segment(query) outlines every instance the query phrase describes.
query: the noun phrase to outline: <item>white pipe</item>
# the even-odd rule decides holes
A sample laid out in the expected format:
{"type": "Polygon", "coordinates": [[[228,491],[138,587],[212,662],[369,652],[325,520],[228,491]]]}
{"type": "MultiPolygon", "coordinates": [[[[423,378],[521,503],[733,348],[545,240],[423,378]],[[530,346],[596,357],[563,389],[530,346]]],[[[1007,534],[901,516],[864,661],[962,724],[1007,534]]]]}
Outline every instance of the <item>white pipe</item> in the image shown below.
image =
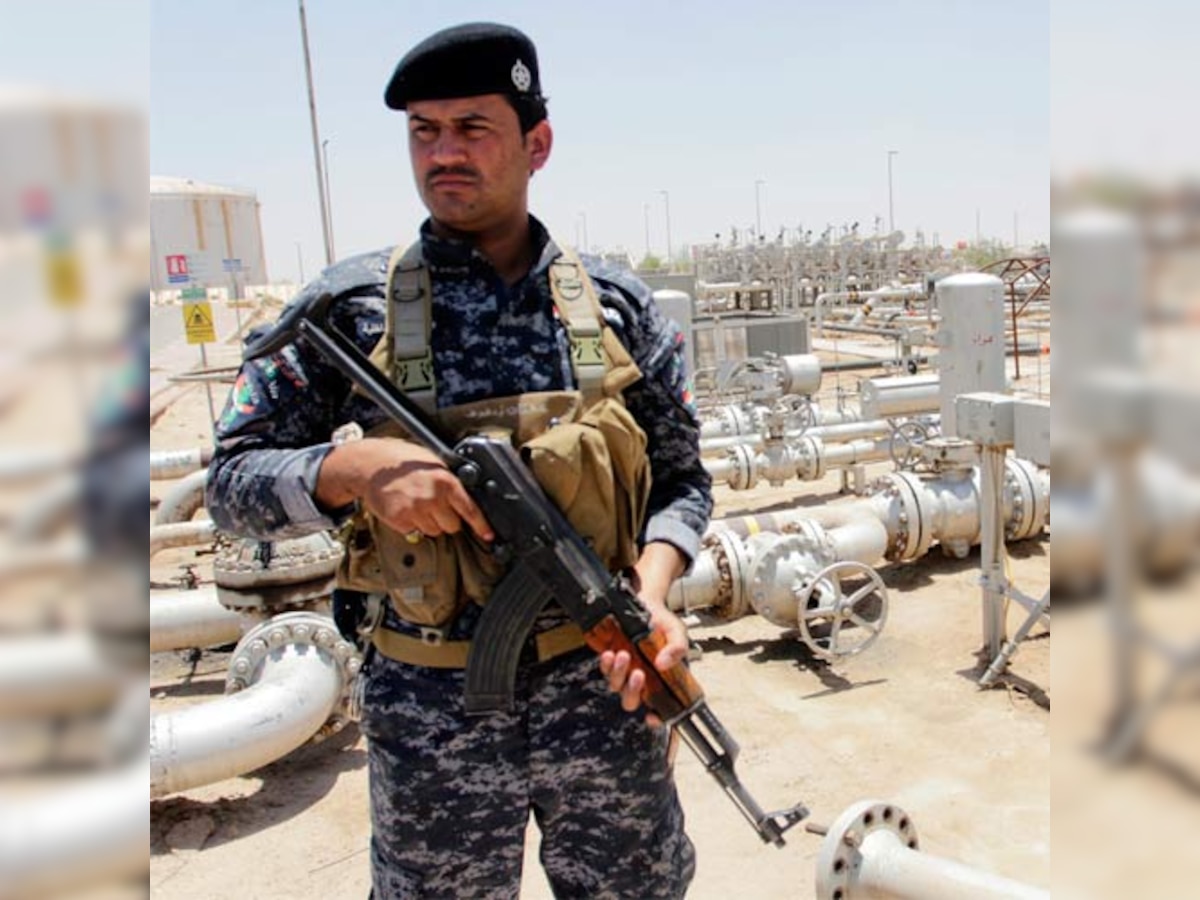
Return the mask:
{"type": "Polygon", "coordinates": [[[891,451],[891,441],[862,439],[822,446],[823,468],[827,470],[833,468],[846,468],[857,464],[888,459],[891,451]]]}
{"type": "Polygon", "coordinates": [[[71,472],[58,479],[32,499],[13,522],[9,538],[14,542],[25,542],[44,538],[69,522],[78,519],[83,489],[83,476],[77,472],[71,472]]]}
{"type": "Polygon", "coordinates": [[[199,545],[211,542],[215,537],[217,532],[215,524],[210,520],[199,520],[152,526],[149,535],[149,554],[151,558],[164,549],[199,545]]]}
{"type": "Polygon", "coordinates": [[[116,771],[86,777],[77,784],[40,795],[26,793],[0,804],[0,900],[49,896],[59,896],[60,892],[85,887],[92,890],[118,880],[143,876],[149,869],[148,758],[116,771]]]}
{"type": "Polygon", "coordinates": [[[149,462],[150,480],[170,480],[183,477],[198,470],[207,468],[213,456],[213,448],[209,446],[187,450],[167,451],[154,451],[150,453],[149,462]]]}
{"type": "Polygon", "coordinates": [[[67,537],[50,544],[33,543],[10,548],[0,556],[0,581],[47,574],[58,574],[64,570],[78,568],[89,560],[88,545],[79,537],[67,537]]]}
{"type": "Polygon", "coordinates": [[[0,483],[17,481],[24,482],[54,474],[60,474],[73,469],[79,465],[80,457],[78,453],[64,451],[60,449],[40,448],[34,449],[25,448],[21,449],[10,449],[0,454],[0,483]]]}
{"type": "MultiPolygon", "coordinates": [[[[886,420],[880,419],[869,421],[852,421],[836,424],[813,426],[804,431],[790,431],[785,434],[785,440],[808,436],[817,437],[826,443],[831,443],[890,434],[893,429],[892,423],[886,420]]],[[[701,453],[712,453],[724,451],[733,446],[746,445],[756,450],[762,448],[764,442],[761,433],[743,435],[708,438],[701,441],[701,453]]]]}
{"type": "MultiPolygon", "coordinates": [[[[853,561],[873,567],[885,559],[909,561],[923,555],[935,541],[947,552],[960,557],[980,538],[980,510],[979,471],[959,470],[936,478],[920,479],[903,472],[884,477],[881,488],[866,498],[816,509],[797,508],[749,516],[736,516],[712,521],[692,571],[673,586],[667,604],[673,609],[731,605],[734,610],[745,607],[730,600],[747,594],[753,606],[771,606],[776,623],[794,612],[774,592],[760,586],[758,603],[746,580],[759,565],[760,551],[772,553],[775,573],[786,571],[784,581],[798,583],[831,563],[853,561]],[[755,541],[756,534],[806,533],[808,551],[789,558],[791,544],[755,541]],[[737,561],[729,558],[733,547],[739,548],[737,561]]],[[[1021,539],[1040,532],[1048,521],[1049,474],[1018,460],[1008,460],[1005,471],[1013,478],[1004,491],[1002,510],[1008,539],[1021,539]]],[[[733,462],[723,461],[733,474],[733,462]]]]}
{"type": "Polygon", "coordinates": [[[921,851],[916,830],[910,817],[898,806],[877,801],[862,801],[847,808],[827,831],[817,858],[816,869],[816,897],[820,900],[1004,900],[1049,900],[1048,891],[921,851]]]}
{"type": "Polygon", "coordinates": [[[882,897],[909,900],[1034,900],[1051,896],[1046,891],[950,860],[908,848],[892,832],[876,831],[864,838],[860,849],[862,859],[853,888],[845,897],[849,900],[860,897],[882,897]]]}
{"type": "Polygon", "coordinates": [[[96,640],[85,631],[47,635],[28,635],[4,640],[0,645],[0,719],[95,710],[112,703],[128,682],[128,673],[102,653],[96,640]]]}
{"type": "Polygon", "coordinates": [[[197,590],[157,591],[151,594],[149,608],[150,636],[150,653],[189,648],[206,648],[236,642],[256,620],[241,613],[226,608],[217,601],[215,586],[206,585],[197,590]]]}
{"type": "Polygon", "coordinates": [[[207,478],[207,470],[203,469],[191,473],[173,485],[159,505],[155,519],[156,526],[190,521],[195,514],[204,504],[204,494],[207,478]]]}
{"type": "Polygon", "coordinates": [[[343,675],[336,660],[325,650],[288,642],[267,654],[259,679],[247,689],[198,706],[161,713],[153,717],[150,728],[151,798],[156,798],[245,774],[287,755],[314,736],[335,710],[343,687],[343,675]]]}
{"type": "MultiPolygon", "coordinates": [[[[772,412],[771,407],[763,404],[723,404],[706,411],[701,426],[701,439],[706,442],[710,440],[744,436],[742,443],[756,433],[751,431],[772,412]]],[[[832,426],[860,422],[865,418],[859,410],[851,408],[828,408],[812,403],[814,426],[832,426]]],[[[929,412],[937,409],[936,387],[931,393],[932,401],[926,405],[929,412]]]]}
{"type": "Polygon", "coordinates": [[[877,563],[886,551],[888,542],[888,533],[882,522],[871,516],[862,515],[851,519],[843,524],[827,530],[826,534],[832,548],[834,561],[851,560],[871,565],[877,563]]]}

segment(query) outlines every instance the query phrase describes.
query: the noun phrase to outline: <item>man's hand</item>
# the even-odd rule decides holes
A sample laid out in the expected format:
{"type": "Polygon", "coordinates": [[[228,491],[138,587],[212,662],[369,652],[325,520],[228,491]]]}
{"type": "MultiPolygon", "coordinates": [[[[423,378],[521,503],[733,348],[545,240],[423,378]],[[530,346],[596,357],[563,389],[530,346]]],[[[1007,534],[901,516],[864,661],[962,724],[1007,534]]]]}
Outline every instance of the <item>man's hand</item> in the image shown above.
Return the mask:
{"type": "MultiPolygon", "coordinates": [[[[657,671],[667,671],[685,659],[688,651],[687,631],[683,623],[667,606],[666,599],[671,583],[684,571],[686,564],[683,556],[673,545],[656,542],[645,547],[634,570],[635,589],[649,612],[653,628],[666,639],[653,663],[657,671]]],[[[608,680],[610,690],[620,694],[622,707],[628,711],[634,711],[641,707],[643,690],[645,686],[645,674],[639,670],[630,671],[632,659],[627,651],[606,651],[600,655],[600,669],[608,680]]],[[[657,725],[662,721],[651,712],[647,717],[648,724],[657,725]]]]}
{"type": "Polygon", "coordinates": [[[357,499],[370,512],[400,534],[418,533],[431,537],[460,532],[464,522],[481,540],[490,541],[495,537],[482,513],[458,480],[432,452],[414,443],[394,438],[368,438],[335,446],[325,459],[318,475],[315,498],[324,508],[337,508],[357,499]]]}

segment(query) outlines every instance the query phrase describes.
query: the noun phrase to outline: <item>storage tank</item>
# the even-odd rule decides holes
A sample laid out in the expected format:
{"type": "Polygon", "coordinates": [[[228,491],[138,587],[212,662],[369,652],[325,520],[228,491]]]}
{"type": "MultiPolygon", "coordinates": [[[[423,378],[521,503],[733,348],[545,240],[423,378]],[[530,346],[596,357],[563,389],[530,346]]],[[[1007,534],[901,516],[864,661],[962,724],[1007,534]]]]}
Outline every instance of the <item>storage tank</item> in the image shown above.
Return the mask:
{"type": "Polygon", "coordinates": [[[251,191],[203,183],[188,179],[154,176],[150,184],[150,219],[153,260],[151,268],[151,288],[155,291],[181,289],[190,286],[230,289],[240,296],[247,284],[263,284],[268,282],[263,245],[259,205],[256,195],[251,191]]]}
{"type": "Polygon", "coordinates": [[[0,234],[70,232],[77,235],[89,229],[127,229],[145,227],[146,130],[144,116],[137,109],[99,99],[78,97],[35,87],[0,86],[0,234]]]}

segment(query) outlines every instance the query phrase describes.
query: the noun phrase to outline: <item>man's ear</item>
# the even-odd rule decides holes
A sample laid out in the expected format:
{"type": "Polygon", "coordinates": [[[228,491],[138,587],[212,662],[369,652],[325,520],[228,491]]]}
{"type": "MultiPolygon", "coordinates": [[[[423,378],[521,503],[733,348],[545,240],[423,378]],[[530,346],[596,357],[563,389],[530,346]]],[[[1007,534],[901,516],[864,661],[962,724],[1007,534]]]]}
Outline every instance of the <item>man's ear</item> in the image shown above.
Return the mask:
{"type": "Polygon", "coordinates": [[[526,137],[530,160],[530,175],[539,170],[545,165],[549,158],[553,142],[553,133],[548,120],[543,119],[527,132],[526,137]]]}

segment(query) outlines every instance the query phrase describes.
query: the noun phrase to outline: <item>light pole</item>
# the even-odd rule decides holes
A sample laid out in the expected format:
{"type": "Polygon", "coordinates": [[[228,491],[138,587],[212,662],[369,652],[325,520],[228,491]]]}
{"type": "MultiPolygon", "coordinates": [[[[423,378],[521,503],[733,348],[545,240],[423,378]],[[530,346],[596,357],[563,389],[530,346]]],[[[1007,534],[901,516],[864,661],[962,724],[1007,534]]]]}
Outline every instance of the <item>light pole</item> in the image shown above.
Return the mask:
{"type": "Polygon", "coordinates": [[[667,263],[668,270],[673,269],[672,260],[671,231],[671,221],[669,199],[669,192],[664,189],[657,191],[664,197],[666,233],[667,263]]]}
{"type": "Polygon", "coordinates": [[[330,139],[324,139],[321,144],[322,148],[324,184],[324,196],[328,219],[329,241],[329,248],[330,256],[336,259],[336,254],[334,240],[334,230],[332,214],[332,204],[330,188],[330,172],[327,149],[330,139]]]}
{"type": "Polygon", "coordinates": [[[888,195],[889,217],[889,235],[895,232],[893,189],[893,158],[900,151],[894,150],[887,150],[888,176],[888,195]]]}
{"type": "Polygon", "coordinates": [[[756,233],[760,240],[763,234],[762,227],[760,193],[759,188],[767,183],[762,180],[755,180],[755,187],[756,224],[756,233]]]}
{"type": "Polygon", "coordinates": [[[649,203],[643,203],[645,238],[645,249],[644,258],[650,257],[650,226],[649,203]]]}
{"type": "Polygon", "coordinates": [[[298,0],[303,50],[306,76],[311,128],[324,240],[325,247],[326,265],[333,263],[333,248],[325,192],[325,182],[321,157],[320,141],[312,76],[312,71],[308,40],[304,0],[298,0]]]}
{"type": "Polygon", "coordinates": [[[295,244],[296,248],[299,273],[299,282],[302,287],[305,282],[303,262],[301,248],[301,244],[298,240],[295,244]]]}

